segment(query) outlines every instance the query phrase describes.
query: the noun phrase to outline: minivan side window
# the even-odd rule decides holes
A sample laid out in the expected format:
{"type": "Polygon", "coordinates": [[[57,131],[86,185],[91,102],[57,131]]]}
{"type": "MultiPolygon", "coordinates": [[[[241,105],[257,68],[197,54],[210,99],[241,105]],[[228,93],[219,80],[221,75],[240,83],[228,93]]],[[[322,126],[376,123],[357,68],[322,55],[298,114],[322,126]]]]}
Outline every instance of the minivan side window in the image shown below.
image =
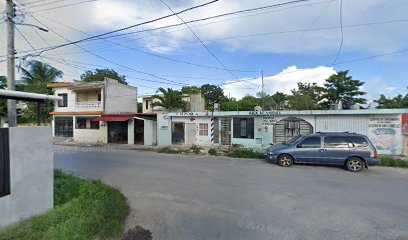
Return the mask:
{"type": "Polygon", "coordinates": [[[347,148],[349,147],[349,143],[347,139],[347,137],[343,136],[328,136],[324,138],[324,147],[327,148],[347,148]]]}
{"type": "Polygon", "coordinates": [[[353,145],[355,147],[359,148],[363,148],[368,146],[368,143],[366,139],[362,137],[358,136],[350,136],[349,139],[353,145]]]}
{"type": "Polygon", "coordinates": [[[298,144],[298,146],[301,145],[301,148],[321,148],[321,138],[319,137],[309,137],[307,138],[306,138],[298,144]]]}

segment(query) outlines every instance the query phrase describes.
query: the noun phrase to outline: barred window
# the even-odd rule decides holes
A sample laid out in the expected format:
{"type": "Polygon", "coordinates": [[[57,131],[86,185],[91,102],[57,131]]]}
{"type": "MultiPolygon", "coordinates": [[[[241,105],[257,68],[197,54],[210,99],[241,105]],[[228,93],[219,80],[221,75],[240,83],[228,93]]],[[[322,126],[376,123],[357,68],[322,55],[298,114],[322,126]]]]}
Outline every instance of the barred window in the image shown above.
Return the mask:
{"type": "Polygon", "coordinates": [[[208,124],[206,123],[199,123],[199,135],[202,136],[208,136],[208,124]]]}

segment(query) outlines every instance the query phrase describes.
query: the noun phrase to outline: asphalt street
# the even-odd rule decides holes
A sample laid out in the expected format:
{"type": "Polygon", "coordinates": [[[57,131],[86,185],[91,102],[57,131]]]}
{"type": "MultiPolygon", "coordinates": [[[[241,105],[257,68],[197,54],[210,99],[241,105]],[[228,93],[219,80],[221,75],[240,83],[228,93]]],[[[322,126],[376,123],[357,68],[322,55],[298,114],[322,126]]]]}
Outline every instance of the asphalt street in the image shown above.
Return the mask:
{"type": "Polygon", "coordinates": [[[121,190],[127,198],[132,210],[126,224],[127,229],[139,225],[152,231],[154,239],[188,240],[203,239],[279,239],[348,239],[396,239],[401,240],[408,239],[408,171],[400,169],[373,167],[360,173],[352,173],[336,167],[296,165],[290,168],[284,168],[259,160],[237,159],[222,157],[174,155],[132,150],[116,150],[105,148],[57,147],[55,153],[55,167],[83,177],[100,179],[106,183],[121,190]]]}

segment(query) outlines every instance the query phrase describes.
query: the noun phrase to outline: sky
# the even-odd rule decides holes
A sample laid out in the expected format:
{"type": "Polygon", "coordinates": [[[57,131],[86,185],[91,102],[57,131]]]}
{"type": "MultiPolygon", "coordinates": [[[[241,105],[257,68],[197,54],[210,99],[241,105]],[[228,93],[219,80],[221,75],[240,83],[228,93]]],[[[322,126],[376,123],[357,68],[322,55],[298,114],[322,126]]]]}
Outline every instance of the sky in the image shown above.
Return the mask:
{"type": "MultiPolygon", "coordinates": [[[[63,70],[64,76],[58,81],[72,81],[79,78],[84,71],[99,68],[110,68],[126,76],[129,84],[139,88],[139,95],[155,93],[159,87],[180,89],[183,85],[198,86],[208,83],[218,85],[224,89],[225,94],[239,99],[248,94],[254,95],[261,90],[263,72],[265,93],[272,94],[277,91],[288,93],[300,82],[315,82],[322,85],[327,78],[338,71],[347,70],[353,78],[365,82],[361,89],[367,93],[366,97],[370,102],[383,94],[390,97],[407,92],[408,55],[408,16],[408,2],[404,0],[314,0],[304,1],[189,23],[190,30],[182,21],[186,22],[232,12],[290,2],[286,0],[222,0],[175,16],[156,21],[104,36],[109,38],[99,38],[40,53],[42,58],[28,56],[48,47],[82,39],[155,19],[173,13],[159,0],[41,0],[16,0],[17,22],[36,25],[50,30],[46,33],[29,26],[17,25],[16,38],[17,64],[22,65],[28,60],[37,59],[63,70]],[[175,23],[179,26],[161,28],[175,23]]],[[[0,75],[6,75],[5,55],[6,51],[6,24],[0,19],[0,75]]],[[[211,0],[163,0],[175,12],[205,3],[211,0]]],[[[0,1],[0,9],[5,9],[5,1],[0,1]]]]}

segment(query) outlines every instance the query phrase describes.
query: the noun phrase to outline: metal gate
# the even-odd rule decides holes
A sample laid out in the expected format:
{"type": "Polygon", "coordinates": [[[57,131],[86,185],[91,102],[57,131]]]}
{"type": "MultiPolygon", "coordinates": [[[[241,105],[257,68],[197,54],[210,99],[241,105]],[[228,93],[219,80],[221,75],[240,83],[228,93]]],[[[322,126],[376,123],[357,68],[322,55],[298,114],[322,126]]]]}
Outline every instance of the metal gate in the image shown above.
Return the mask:
{"type": "Polygon", "coordinates": [[[219,142],[220,144],[220,129],[219,118],[214,118],[213,120],[212,131],[213,129],[212,135],[213,133],[213,142],[218,144],[219,142]]]}
{"type": "Polygon", "coordinates": [[[2,197],[10,194],[10,173],[9,146],[9,129],[5,128],[4,129],[0,129],[0,197],[2,197]]]}
{"type": "Polygon", "coordinates": [[[231,119],[221,119],[221,145],[231,145],[231,119]]]}
{"type": "Polygon", "coordinates": [[[56,117],[54,123],[55,121],[55,136],[66,137],[73,137],[73,118],[71,117],[56,117]]]}
{"type": "Polygon", "coordinates": [[[299,135],[307,134],[309,133],[313,133],[313,128],[311,124],[304,120],[299,118],[294,117],[290,117],[279,121],[275,124],[273,130],[274,140],[274,144],[285,142],[286,142],[299,135]]]}

